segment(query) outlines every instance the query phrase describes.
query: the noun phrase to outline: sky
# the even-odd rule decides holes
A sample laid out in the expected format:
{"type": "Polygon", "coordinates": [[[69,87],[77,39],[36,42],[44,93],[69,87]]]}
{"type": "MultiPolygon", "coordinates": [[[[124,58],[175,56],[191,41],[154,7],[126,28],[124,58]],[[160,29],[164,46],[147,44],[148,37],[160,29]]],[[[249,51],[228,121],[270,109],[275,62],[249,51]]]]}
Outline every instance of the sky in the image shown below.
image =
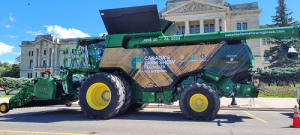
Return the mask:
{"type": "MultiPolygon", "coordinates": [[[[35,0],[1,0],[0,7],[0,61],[5,62],[14,63],[16,58],[21,54],[21,50],[20,46],[22,41],[33,41],[37,35],[47,34],[51,34],[59,38],[93,37],[99,36],[103,33],[107,33],[98,10],[105,9],[150,5],[154,2],[152,0],[77,0],[53,0],[49,1],[35,0]]],[[[258,2],[259,8],[263,10],[260,16],[260,25],[272,24],[272,20],[271,16],[274,16],[276,12],[275,8],[277,5],[277,0],[224,0],[233,5],[243,3],[247,3],[258,2]]],[[[296,20],[300,21],[300,9],[299,11],[300,0],[285,0],[288,8],[293,13],[292,16],[296,20]]],[[[156,3],[159,11],[166,7],[166,0],[154,0],[155,5],[156,3]]]]}

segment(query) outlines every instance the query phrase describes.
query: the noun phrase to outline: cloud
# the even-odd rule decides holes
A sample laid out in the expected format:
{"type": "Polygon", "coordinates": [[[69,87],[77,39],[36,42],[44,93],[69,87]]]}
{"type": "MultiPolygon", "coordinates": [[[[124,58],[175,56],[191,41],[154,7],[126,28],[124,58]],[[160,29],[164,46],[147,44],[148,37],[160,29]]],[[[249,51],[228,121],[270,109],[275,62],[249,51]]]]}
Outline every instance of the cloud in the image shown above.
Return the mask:
{"type": "Polygon", "coordinates": [[[13,38],[19,37],[17,36],[11,35],[8,35],[8,37],[13,38]]]}
{"type": "Polygon", "coordinates": [[[6,28],[12,28],[12,26],[10,25],[5,25],[6,28]]]}
{"type": "Polygon", "coordinates": [[[0,49],[1,47],[0,51],[0,55],[7,53],[11,53],[13,50],[14,46],[12,46],[5,44],[1,42],[0,43],[0,49]]]}
{"type": "Polygon", "coordinates": [[[43,35],[42,31],[43,32],[44,31],[40,30],[38,31],[27,31],[25,32],[36,36],[39,35],[43,35]]]}
{"type": "Polygon", "coordinates": [[[12,54],[17,55],[21,55],[21,52],[12,52],[12,54]]]}
{"type": "Polygon", "coordinates": [[[43,26],[47,28],[48,35],[49,34],[51,34],[59,38],[69,38],[86,37],[90,37],[90,35],[86,33],[85,33],[80,30],[73,28],[64,28],[60,26],[56,25],[52,26],[53,25],[45,25],[47,26],[43,26]]]}
{"type": "Polygon", "coordinates": [[[10,21],[14,21],[14,18],[13,17],[9,17],[9,18],[10,21]]]}

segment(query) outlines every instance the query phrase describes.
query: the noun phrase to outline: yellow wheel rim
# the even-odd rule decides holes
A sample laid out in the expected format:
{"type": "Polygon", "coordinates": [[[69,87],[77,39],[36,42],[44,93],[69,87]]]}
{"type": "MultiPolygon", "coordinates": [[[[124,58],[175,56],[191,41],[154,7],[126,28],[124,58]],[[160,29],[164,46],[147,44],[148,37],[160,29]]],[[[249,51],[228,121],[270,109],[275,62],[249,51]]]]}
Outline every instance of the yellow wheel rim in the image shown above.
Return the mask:
{"type": "Polygon", "coordinates": [[[111,92],[109,88],[106,84],[102,83],[95,83],[89,87],[86,95],[86,99],[89,106],[95,110],[101,110],[107,107],[109,104],[111,100],[111,92]]]}
{"type": "Polygon", "coordinates": [[[208,101],[206,97],[207,96],[205,96],[202,94],[194,94],[190,99],[189,104],[190,102],[190,107],[196,112],[202,112],[206,110],[208,106],[208,101]]]}
{"type": "Polygon", "coordinates": [[[1,105],[0,109],[2,113],[3,112],[6,111],[7,107],[5,105],[1,105]]]}

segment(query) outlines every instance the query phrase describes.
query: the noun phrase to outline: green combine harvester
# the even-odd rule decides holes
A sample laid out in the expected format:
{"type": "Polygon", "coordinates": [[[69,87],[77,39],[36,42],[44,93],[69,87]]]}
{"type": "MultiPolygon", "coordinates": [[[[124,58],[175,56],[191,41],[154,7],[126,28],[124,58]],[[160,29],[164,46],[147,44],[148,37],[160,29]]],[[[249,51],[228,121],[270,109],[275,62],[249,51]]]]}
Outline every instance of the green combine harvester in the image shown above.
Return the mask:
{"type": "MultiPolygon", "coordinates": [[[[261,38],[300,38],[300,27],[285,27],[208,33],[176,35],[177,27],[174,22],[164,20],[159,18],[156,5],[104,10],[99,10],[109,35],[104,37],[94,38],[78,38],[76,49],[73,53],[68,49],[62,50],[60,59],[61,65],[60,78],[42,78],[36,78],[29,82],[6,103],[0,104],[0,111],[5,114],[10,110],[17,108],[53,105],[64,105],[71,106],[72,102],[78,101],[82,111],[90,118],[108,119],[125,112],[130,108],[138,108],[148,103],[159,103],[168,105],[179,100],[180,109],[187,118],[206,120],[214,119],[220,108],[220,97],[257,97],[259,92],[258,87],[254,86],[251,74],[255,62],[251,48],[246,44],[245,40],[261,38]],[[67,61],[73,61],[69,65],[67,61]]],[[[297,58],[298,54],[294,52],[289,52],[288,57],[297,58]]],[[[46,70],[47,75],[52,73],[46,70]]]]}

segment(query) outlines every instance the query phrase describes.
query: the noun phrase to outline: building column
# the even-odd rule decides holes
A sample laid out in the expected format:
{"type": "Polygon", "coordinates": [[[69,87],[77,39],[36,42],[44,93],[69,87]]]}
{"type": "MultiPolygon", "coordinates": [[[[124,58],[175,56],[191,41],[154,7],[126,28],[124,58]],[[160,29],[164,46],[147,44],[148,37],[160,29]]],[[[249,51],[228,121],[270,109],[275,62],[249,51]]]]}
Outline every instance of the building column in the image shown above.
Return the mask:
{"type": "Polygon", "coordinates": [[[38,69],[41,65],[41,48],[39,49],[37,49],[37,59],[38,57],[37,62],[37,67],[38,69]]]}
{"type": "Polygon", "coordinates": [[[226,19],[224,18],[222,18],[222,31],[226,31],[226,19]]]}
{"type": "Polygon", "coordinates": [[[189,34],[190,33],[189,29],[190,31],[189,20],[186,20],[185,23],[185,34],[189,34]]]}
{"type": "Polygon", "coordinates": [[[50,66],[51,70],[51,74],[54,75],[55,75],[55,71],[53,70],[55,70],[54,61],[54,55],[55,47],[54,44],[51,50],[51,68],[50,66]]]}
{"type": "Polygon", "coordinates": [[[47,56],[46,54],[47,60],[47,67],[46,67],[47,69],[50,65],[50,60],[51,52],[51,48],[48,48],[47,51],[47,56]]]}
{"type": "Polygon", "coordinates": [[[54,67],[54,51],[55,49],[53,45],[53,48],[51,50],[51,67],[54,67]]]}
{"type": "Polygon", "coordinates": [[[53,47],[55,48],[54,52],[56,53],[52,56],[54,56],[54,67],[55,73],[53,74],[58,75],[59,73],[59,69],[61,61],[61,59],[64,59],[62,58],[58,59],[60,58],[58,57],[63,55],[59,53],[62,53],[58,50],[60,50],[60,46],[56,45],[53,47]]]}
{"type": "Polygon", "coordinates": [[[220,29],[219,26],[220,28],[219,23],[219,18],[215,18],[215,32],[221,31],[218,29],[220,29]]]}
{"type": "Polygon", "coordinates": [[[204,19],[200,19],[199,22],[200,20],[200,33],[204,33],[204,19]]]}
{"type": "Polygon", "coordinates": [[[37,66],[37,60],[38,56],[37,58],[38,53],[38,49],[36,48],[35,47],[33,54],[33,68],[36,68],[37,66]]]}

